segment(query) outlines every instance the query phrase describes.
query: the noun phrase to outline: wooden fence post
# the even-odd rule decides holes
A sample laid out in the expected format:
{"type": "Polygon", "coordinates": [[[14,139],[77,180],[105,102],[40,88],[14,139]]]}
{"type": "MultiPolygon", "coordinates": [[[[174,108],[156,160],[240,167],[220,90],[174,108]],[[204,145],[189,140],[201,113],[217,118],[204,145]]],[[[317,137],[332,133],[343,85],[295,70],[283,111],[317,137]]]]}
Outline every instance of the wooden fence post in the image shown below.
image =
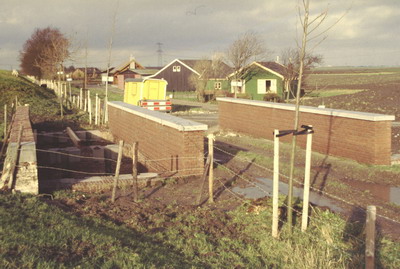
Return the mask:
{"type": "Polygon", "coordinates": [[[112,198],[111,200],[113,204],[115,202],[116,190],[117,188],[119,175],[121,163],[122,158],[123,142],[124,141],[120,140],[119,143],[118,157],[117,162],[115,174],[113,187],[112,194],[112,198]]]}
{"type": "Polygon", "coordinates": [[[5,141],[7,134],[7,104],[5,104],[4,107],[4,138],[3,140],[5,141]]]}
{"type": "Polygon", "coordinates": [[[83,90],[84,89],[80,88],[79,99],[79,109],[83,110],[82,109],[83,105],[83,90]]]}
{"type": "Polygon", "coordinates": [[[214,202],[213,195],[213,180],[214,182],[213,175],[213,163],[214,145],[213,147],[214,136],[213,134],[209,134],[208,137],[208,149],[210,161],[209,172],[209,202],[212,203],[214,202]]]}
{"type": "Polygon", "coordinates": [[[211,162],[210,161],[210,155],[208,155],[205,165],[202,177],[202,183],[198,197],[196,203],[196,205],[200,205],[202,194],[202,192],[204,188],[207,176],[211,162]]]}
{"type": "Polygon", "coordinates": [[[95,103],[95,125],[98,125],[98,111],[99,103],[98,105],[99,101],[98,99],[98,95],[96,92],[95,103]]]}
{"type": "Polygon", "coordinates": [[[279,204],[279,145],[279,130],[275,129],[274,132],[274,161],[273,168],[274,166],[273,173],[273,207],[272,228],[272,236],[275,238],[279,237],[278,236],[279,212],[278,208],[279,204]]]}
{"type": "Polygon", "coordinates": [[[138,162],[138,142],[134,142],[132,146],[132,171],[133,181],[134,187],[133,185],[134,202],[138,202],[139,198],[138,183],[138,177],[137,179],[138,173],[138,168],[137,170],[138,162]]]}
{"type": "Polygon", "coordinates": [[[98,107],[99,117],[98,124],[101,125],[102,125],[102,119],[103,121],[102,116],[102,108],[101,104],[102,102],[100,97],[99,99],[99,109],[98,107]]]}
{"type": "Polygon", "coordinates": [[[368,269],[374,269],[375,267],[375,233],[376,211],[376,207],[372,205],[371,205],[367,207],[366,229],[366,239],[365,260],[365,268],[368,269]]]}
{"type": "Polygon", "coordinates": [[[90,90],[88,90],[88,105],[89,121],[89,125],[92,125],[92,107],[91,103],[90,90]]]}
{"type": "Polygon", "coordinates": [[[305,174],[304,182],[303,197],[303,201],[302,220],[302,224],[301,228],[302,232],[306,231],[308,224],[309,199],[310,179],[311,162],[312,144],[312,133],[313,133],[312,129],[308,129],[307,132],[306,153],[305,174]]]}
{"type": "Polygon", "coordinates": [[[84,108],[83,109],[85,112],[88,111],[88,101],[87,94],[85,94],[86,89],[85,89],[83,94],[84,96],[84,108]]]}
{"type": "Polygon", "coordinates": [[[64,115],[63,110],[63,99],[62,95],[59,95],[60,108],[61,118],[62,120],[63,118],[63,113],[64,115]]]}

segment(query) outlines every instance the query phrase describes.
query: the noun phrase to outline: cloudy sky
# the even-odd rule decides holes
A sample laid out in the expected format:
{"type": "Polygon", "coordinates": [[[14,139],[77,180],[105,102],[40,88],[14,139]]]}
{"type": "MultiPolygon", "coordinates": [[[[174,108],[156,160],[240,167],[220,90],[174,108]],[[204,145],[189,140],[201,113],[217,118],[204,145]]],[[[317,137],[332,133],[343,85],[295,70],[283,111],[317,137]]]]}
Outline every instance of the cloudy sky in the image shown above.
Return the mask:
{"type": "MultiPolygon", "coordinates": [[[[88,65],[103,68],[107,66],[108,52],[108,44],[111,36],[114,14],[116,14],[114,38],[112,50],[112,65],[117,65],[129,59],[130,55],[134,56],[138,62],[146,66],[157,66],[159,59],[157,43],[162,43],[162,63],[166,64],[176,58],[187,59],[197,59],[208,57],[214,53],[224,52],[227,48],[239,35],[249,30],[258,34],[268,50],[270,59],[275,59],[284,48],[295,47],[301,30],[298,15],[299,0],[118,0],[0,0],[0,69],[19,68],[19,52],[36,28],[54,27],[58,28],[73,41],[74,58],[72,64],[77,67],[85,65],[84,51],[87,43],[88,53],[88,65]]],[[[311,0],[311,16],[314,17],[324,10],[329,9],[328,19],[321,29],[329,27],[348,10],[344,18],[327,33],[327,39],[320,44],[313,42],[309,44],[314,53],[324,55],[324,65],[339,66],[343,65],[356,66],[400,65],[400,0],[311,0]]]]}

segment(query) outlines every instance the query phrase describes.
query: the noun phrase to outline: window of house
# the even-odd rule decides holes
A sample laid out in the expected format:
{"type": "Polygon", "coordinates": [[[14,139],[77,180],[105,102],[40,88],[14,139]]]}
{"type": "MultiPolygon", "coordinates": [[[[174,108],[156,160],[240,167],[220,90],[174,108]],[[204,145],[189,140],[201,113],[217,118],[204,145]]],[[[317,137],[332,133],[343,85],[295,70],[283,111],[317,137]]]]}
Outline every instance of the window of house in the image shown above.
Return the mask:
{"type": "Polygon", "coordinates": [[[245,80],[237,79],[239,80],[232,80],[231,83],[231,93],[235,93],[236,90],[236,93],[244,93],[246,92],[245,87],[245,80]]]}
{"type": "Polygon", "coordinates": [[[173,66],[173,72],[181,72],[181,66],[173,66]]]}
{"type": "Polygon", "coordinates": [[[276,79],[258,79],[257,82],[257,93],[260,94],[264,94],[269,92],[276,93],[277,91],[277,84],[276,79]]]}
{"type": "Polygon", "coordinates": [[[220,82],[215,82],[214,85],[214,89],[219,90],[222,88],[222,83],[220,82]]]}

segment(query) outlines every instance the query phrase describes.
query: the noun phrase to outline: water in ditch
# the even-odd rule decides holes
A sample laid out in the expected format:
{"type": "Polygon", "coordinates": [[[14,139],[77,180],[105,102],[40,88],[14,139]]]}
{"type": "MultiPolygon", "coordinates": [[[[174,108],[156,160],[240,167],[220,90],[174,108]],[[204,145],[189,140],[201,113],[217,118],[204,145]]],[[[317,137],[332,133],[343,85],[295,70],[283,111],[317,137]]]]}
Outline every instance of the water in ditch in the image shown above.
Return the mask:
{"type": "MultiPolygon", "coordinates": [[[[237,187],[233,187],[232,191],[249,199],[257,199],[262,198],[268,196],[272,196],[273,188],[273,180],[268,178],[256,178],[255,183],[254,181],[255,186],[243,187],[245,188],[237,187]]],[[[326,197],[314,192],[310,191],[310,201],[311,203],[321,207],[326,207],[330,208],[333,212],[342,212],[345,210],[339,206],[335,200],[326,197]]],[[[287,195],[288,191],[288,184],[283,182],[279,182],[279,192],[282,194],[287,195]]],[[[303,198],[303,188],[293,187],[293,193],[294,197],[303,198]]]]}

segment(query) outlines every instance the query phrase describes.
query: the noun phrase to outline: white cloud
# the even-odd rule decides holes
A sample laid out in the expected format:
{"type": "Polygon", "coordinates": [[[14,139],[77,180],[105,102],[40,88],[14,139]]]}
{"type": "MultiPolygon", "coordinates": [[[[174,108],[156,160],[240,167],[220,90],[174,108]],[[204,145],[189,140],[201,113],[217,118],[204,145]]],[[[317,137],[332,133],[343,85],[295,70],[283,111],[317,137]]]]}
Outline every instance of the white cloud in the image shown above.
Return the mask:
{"type": "MultiPolygon", "coordinates": [[[[259,0],[244,1],[240,0],[170,0],[166,1],[152,0],[120,0],[117,12],[116,29],[114,38],[113,55],[116,62],[127,59],[132,52],[139,61],[146,65],[157,65],[157,42],[163,42],[164,60],[179,58],[200,58],[216,51],[224,51],[239,34],[249,30],[259,33],[269,49],[274,51],[273,57],[280,52],[282,48],[295,46],[296,30],[299,26],[296,7],[299,1],[259,0]]],[[[71,0],[67,1],[55,0],[2,0],[2,8],[0,14],[0,52],[5,48],[13,50],[13,60],[0,53],[0,68],[5,68],[4,63],[12,62],[17,65],[18,52],[35,29],[49,26],[57,27],[67,35],[73,35],[78,43],[83,43],[88,39],[90,63],[102,65],[106,61],[107,49],[111,29],[112,17],[117,0],[71,0]]],[[[392,57],[380,57],[390,64],[399,62],[400,53],[395,53],[400,36],[398,25],[400,25],[400,0],[354,0],[349,12],[328,34],[328,39],[319,46],[326,57],[326,64],[339,65],[343,63],[342,57],[335,57],[335,53],[346,50],[350,53],[345,62],[351,62],[354,50],[373,50],[383,54],[387,51],[392,57]]],[[[317,14],[328,7],[329,11],[327,25],[338,19],[351,4],[346,0],[327,1],[323,0],[311,1],[312,14],[317,14]]],[[[353,57],[354,64],[374,64],[366,57],[353,57]]]]}

